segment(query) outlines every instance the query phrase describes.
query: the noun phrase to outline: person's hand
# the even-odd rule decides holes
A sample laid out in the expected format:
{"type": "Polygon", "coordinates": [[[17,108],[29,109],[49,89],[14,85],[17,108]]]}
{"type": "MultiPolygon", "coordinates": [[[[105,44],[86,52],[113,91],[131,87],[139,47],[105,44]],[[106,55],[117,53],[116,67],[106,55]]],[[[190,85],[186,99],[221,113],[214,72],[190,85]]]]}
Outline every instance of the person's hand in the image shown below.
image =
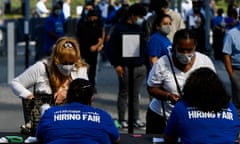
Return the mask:
{"type": "Polygon", "coordinates": [[[122,78],[124,74],[124,70],[122,66],[118,66],[116,67],[115,68],[116,73],[117,71],[118,76],[122,78]]]}
{"type": "Polygon", "coordinates": [[[26,98],[26,99],[31,100],[35,97],[31,94],[32,95],[28,95],[26,98]]]}
{"type": "Polygon", "coordinates": [[[172,102],[170,103],[174,105],[180,98],[181,97],[175,94],[172,93],[168,94],[169,98],[169,100],[172,102]]]}
{"type": "Polygon", "coordinates": [[[60,88],[54,95],[55,104],[58,105],[63,103],[67,96],[67,89],[63,88],[60,88]]]}
{"type": "Polygon", "coordinates": [[[98,50],[99,53],[103,48],[105,46],[103,44],[99,46],[97,50],[98,50]]]}
{"type": "Polygon", "coordinates": [[[91,53],[92,52],[96,52],[98,48],[96,45],[92,45],[90,48],[91,53]]]}

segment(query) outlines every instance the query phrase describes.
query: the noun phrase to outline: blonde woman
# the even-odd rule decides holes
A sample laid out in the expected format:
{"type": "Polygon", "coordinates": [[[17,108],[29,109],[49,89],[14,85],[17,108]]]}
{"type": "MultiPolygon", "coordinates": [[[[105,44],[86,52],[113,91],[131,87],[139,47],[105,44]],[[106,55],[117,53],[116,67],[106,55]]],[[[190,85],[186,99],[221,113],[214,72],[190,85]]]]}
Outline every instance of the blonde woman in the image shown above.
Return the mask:
{"type": "Polygon", "coordinates": [[[70,37],[63,37],[59,38],[52,48],[52,54],[48,57],[41,60],[37,62],[31,66],[18,76],[12,80],[10,86],[15,95],[16,95],[23,99],[23,103],[24,117],[26,124],[21,127],[22,132],[26,134],[35,135],[35,129],[39,120],[40,114],[40,108],[42,104],[47,103],[50,105],[57,105],[65,103],[66,95],[68,88],[68,86],[73,79],[79,78],[88,79],[87,73],[88,65],[81,59],[79,47],[77,42],[74,38],[70,37]],[[31,92],[31,88],[33,89],[31,92]]]}

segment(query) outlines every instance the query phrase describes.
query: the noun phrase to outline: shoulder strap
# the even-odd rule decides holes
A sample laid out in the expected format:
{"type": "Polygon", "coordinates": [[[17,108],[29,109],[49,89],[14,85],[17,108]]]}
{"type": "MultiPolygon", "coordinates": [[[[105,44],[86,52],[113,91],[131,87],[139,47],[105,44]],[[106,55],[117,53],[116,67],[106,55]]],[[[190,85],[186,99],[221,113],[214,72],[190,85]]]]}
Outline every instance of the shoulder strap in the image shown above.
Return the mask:
{"type": "Polygon", "coordinates": [[[167,120],[166,111],[164,105],[164,101],[162,99],[161,102],[163,112],[163,116],[165,120],[167,120]]]}
{"type": "Polygon", "coordinates": [[[178,92],[182,98],[182,92],[180,88],[179,84],[177,80],[173,66],[173,64],[171,60],[169,55],[167,55],[170,65],[174,78],[177,88],[178,92]]]}
{"type": "Polygon", "coordinates": [[[44,64],[47,75],[49,82],[50,87],[52,91],[53,94],[54,92],[53,91],[53,87],[50,81],[50,74],[48,70],[47,64],[44,62],[42,63],[44,64]]]}

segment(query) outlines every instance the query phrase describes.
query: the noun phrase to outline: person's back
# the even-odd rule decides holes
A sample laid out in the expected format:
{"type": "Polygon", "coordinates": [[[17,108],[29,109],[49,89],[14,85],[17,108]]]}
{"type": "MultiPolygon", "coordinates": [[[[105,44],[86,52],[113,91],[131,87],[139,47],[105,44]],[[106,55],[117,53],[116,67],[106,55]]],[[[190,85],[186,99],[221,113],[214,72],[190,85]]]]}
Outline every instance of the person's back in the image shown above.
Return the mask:
{"type": "Polygon", "coordinates": [[[104,144],[119,143],[120,138],[118,130],[114,124],[113,120],[109,114],[103,110],[92,107],[91,106],[93,99],[93,87],[88,80],[78,78],[72,81],[67,92],[67,104],[65,105],[52,107],[45,111],[39,123],[37,130],[36,135],[39,141],[44,143],[59,144],[73,143],[90,144],[104,144]]]}
{"type": "Polygon", "coordinates": [[[39,124],[39,128],[40,127],[44,126],[44,129],[40,129],[37,131],[38,135],[36,136],[44,138],[44,143],[58,143],[56,144],[63,143],[90,143],[88,144],[99,143],[110,144],[111,140],[109,139],[109,135],[113,135],[114,139],[117,139],[118,132],[113,123],[113,121],[109,114],[99,109],[93,108],[93,107],[78,103],[71,103],[64,106],[53,107],[45,112],[43,117],[39,124]]]}
{"type": "MultiPolygon", "coordinates": [[[[176,125],[171,125],[170,127],[172,128],[177,127],[181,140],[182,143],[195,144],[202,144],[206,143],[213,144],[230,144],[230,143],[235,141],[237,138],[236,132],[238,132],[239,126],[238,114],[236,109],[232,103],[229,106],[229,108],[224,110],[224,111],[216,113],[212,112],[204,112],[195,108],[191,107],[188,107],[187,103],[184,101],[179,101],[175,106],[173,111],[174,115],[173,117],[178,119],[176,123],[176,125]]],[[[169,119],[170,122],[171,121],[173,119],[169,119]]],[[[168,131],[165,132],[168,133],[168,131]]]]}
{"type": "Polygon", "coordinates": [[[192,72],[187,79],[184,85],[183,90],[183,94],[180,101],[176,103],[169,119],[168,120],[167,125],[164,132],[164,138],[166,143],[174,143],[180,138],[181,143],[194,144],[234,144],[236,139],[237,139],[240,125],[238,115],[237,109],[230,100],[224,85],[221,80],[215,72],[209,68],[205,67],[201,67],[192,72]]]}

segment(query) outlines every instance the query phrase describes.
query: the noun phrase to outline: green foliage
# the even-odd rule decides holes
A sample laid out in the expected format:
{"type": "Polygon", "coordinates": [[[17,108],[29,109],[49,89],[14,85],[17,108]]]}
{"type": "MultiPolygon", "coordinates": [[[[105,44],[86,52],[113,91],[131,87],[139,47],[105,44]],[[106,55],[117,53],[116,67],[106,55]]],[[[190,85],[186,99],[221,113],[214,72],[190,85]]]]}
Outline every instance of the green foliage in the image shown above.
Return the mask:
{"type": "MultiPolygon", "coordinates": [[[[17,18],[22,17],[23,10],[22,7],[22,1],[25,1],[23,0],[11,0],[11,13],[5,15],[5,18],[17,18]]],[[[72,0],[71,3],[71,12],[74,18],[75,15],[76,17],[76,7],[80,5],[84,5],[85,0],[72,0]]],[[[215,0],[218,8],[223,8],[224,10],[224,12],[226,12],[228,3],[229,0],[215,0]]],[[[30,14],[33,14],[35,10],[35,6],[38,0],[29,0],[30,2],[30,14]]],[[[47,6],[49,10],[51,10],[52,4],[52,0],[48,0],[47,2],[47,6]]],[[[134,3],[139,1],[141,0],[129,0],[129,3],[134,3]]],[[[3,3],[3,2],[0,2],[0,6],[2,9],[3,3]]],[[[236,0],[234,1],[239,2],[240,0],[236,0]]],[[[113,1],[115,0],[111,0],[109,1],[113,1]]],[[[174,0],[176,1],[178,0],[174,0]]]]}
{"type": "Polygon", "coordinates": [[[227,8],[228,4],[225,0],[220,0],[216,1],[217,8],[223,8],[225,14],[227,12],[227,8]]]}

